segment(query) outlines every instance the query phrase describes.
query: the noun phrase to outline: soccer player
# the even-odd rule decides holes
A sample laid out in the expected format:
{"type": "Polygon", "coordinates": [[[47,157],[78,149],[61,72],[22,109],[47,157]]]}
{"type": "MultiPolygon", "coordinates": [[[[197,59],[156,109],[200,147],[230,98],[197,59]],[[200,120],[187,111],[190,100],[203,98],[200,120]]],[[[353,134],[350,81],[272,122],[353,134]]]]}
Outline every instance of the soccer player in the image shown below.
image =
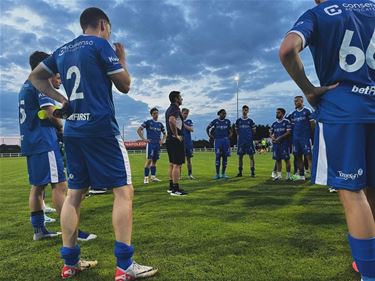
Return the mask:
{"type": "Polygon", "coordinates": [[[179,183],[181,172],[181,167],[185,162],[185,152],[183,136],[183,132],[184,128],[183,123],[183,117],[179,107],[182,103],[182,98],[179,91],[172,91],[169,95],[169,100],[171,103],[165,114],[166,125],[167,129],[167,138],[166,143],[169,160],[169,167],[168,171],[170,183],[169,182],[169,192],[171,196],[184,196],[188,194],[179,187],[179,183]]]}
{"type": "Polygon", "coordinates": [[[184,128],[183,132],[185,149],[185,153],[188,171],[188,178],[192,180],[196,178],[192,175],[192,163],[191,159],[193,156],[193,144],[191,136],[191,133],[194,132],[193,123],[191,119],[187,119],[190,111],[186,108],[184,108],[181,110],[184,122],[184,128]]]}
{"type": "Polygon", "coordinates": [[[226,119],[226,113],[225,109],[220,109],[217,114],[220,118],[215,119],[207,126],[206,131],[209,137],[214,139],[214,145],[216,160],[215,159],[216,173],[214,179],[218,179],[222,178],[226,179],[230,178],[225,173],[227,165],[227,158],[231,155],[230,147],[230,143],[229,139],[232,135],[231,124],[230,120],[226,119]],[[220,164],[222,158],[222,164],[221,177],[220,174],[220,164]]]}
{"type": "Polygon", "coordinates": [[[329,0],[331,1],[315,0],[318,5],[303,14],[283,40],[280,49],[280,59],[287,71],[302,91],[310,104],[316,108],[315,115],[316,125],[314,141],[312,179],[314,183],[330,186],[337,190],[344,208],[349,232],[348,238],[353,257],[362,276],[362,281],[375,281],[375,146],[375,60],[374,56],[375,46],[375,2],[369,0],[347,1],[329,0]],[[315,68],[321,86],[314,86],[305,74],[304,67],[299,53],[309,45],[315,64],[315,68]]]}
{"type": "Polygon", "coordinates": [[[154,275],[157,270],[151,267],[139,265],[132,260],[134,249],[131,245],[132,219],[132,208],[133,190],[129,160],[114,113],[114,107],[111,88],[113,82],[118,90],[123,93],[127,93],[130,88],[130,76],[125,65],[125,53],[123,45],[115,42],[114,49],[108,42],[111,32],[111,25],[108,16],[100,9],[92,7],[83,11],[80,17],[80,23],[84,34],[79,36],[56,50],[53,55],[46,59],[34,69],[30,76],[33,85],[44,93],[62,104],[62,109],[54,111],[55,115],[67,118],[65,125],[64,136],[65,150],[67,158],[68,182],[69,188],[67,196],[62,209],[61,220],[63,246],[60,251],[65,263],[61,273],[62,278],[68,278],[74,276],[82,270],[96,266],[96,261],[84,261],[80,259],[80,248],[77,242],[77,234],[81,201],[89,187],[96,188],[113,188],[114,199],[112,216],[112,220],[116,239],[114,252],[117,264],[115,275],[115,281],[121,281],[154,275]],[[52,88],[48,80],[54,73],[60,73],[63,85],[69,100],[52,88]]]}
{"type": "Polygon", "coordinates": [[[290,136],[291,126],[290,121],[284,118],[285,114],[285,109],[281,108],[277,108],[276,113],[276,121],[271,125],[270,132],[270,136],[272,140],[273,146],[273,158],[276,162],[277,172],[276,176],[274,177],[274,181],[282,179],[282,172],[281,174],[282,166],[282,160],[284,160],[286,165],[286,180],[290,180],[290,161],[289,146],[289,142],[288,137],[290,136]]]}
{"type": "Polygon", "coordinates": [[[235,127],[236,132],[237,136],[237,154],[239,157],[239,161],[238,172],[237,177],[241,177],[243,169],[243,156],[248,153],[250,160],[250,173],[251,177],[255,177],[255,163],[254,158],[255,150],[253,142],[253,138],[256,132],[256,125],[252,119],[248,118],[249,108],[246,104],[242,108],[242,117],[236,120],[235,127]]]}
{"type": "Polygon", "coordinates": [[[297,161],[297,165],[299,172],[299,176],[294,178],[297,180],[305,180],[304,166],[304,161],[303,156],[309,161],[309,165],[311,168],[311,135],[312,129],[315,124],[312,118],[312,114],[309,109],[304,107],[303,100],[303,96],[297,96],[294,98],[295,110],[288,117],[292,124],[293,129],[292,136],[293,152],[294,156],[297,161]]]}
{"type": "Polygon", "coordinates": [[[160,157],[160,149],[161,145],[165,142],[166,137],[166,133],[164,127],[162,123],[158,121],[158,109],[154,107],[150,110],[150,114],[152,118],[142,123],[142,125],[138,128],[137,132],[141,139],[147,142],[146,151],[146,155],[147,159],[145,164],[144,173],[144,184],[149,184],[149,174],[151,169],[151,182],[158,182],[162,181],[156,178],[156,165],[157,161],[160,157]],[[144,137],[143,130],[146,129],[147,139],[144,137]],[[163,138],[161,140],[161,134],[163,134],[163,138]]]}
{"type": "MultiPolygon", "coordinates": [[[[21,139],[21,153],[27,157],[27,164],[30,184],[31,188],[29,198],[30,218],[34,232],[33,239],[38,240],[43,238],[54,237],[61,233],[47,231],[45,224],[45,220],[43,208],[43,200],[44,188],[50,183],[52,187],[52,200],[59,213],[60,213],[65,197],[66,188],[63,161],[59,149],[55,127],[59,130],[63,129],[62,121],[52,116],[53,109],[55,102],[51,99],[40,92],[27,80],[23,85],[19,94],[19,119],[21,139]],[[38,111],[42,109],[48,113],[48,118],[44,120],[38,119],[38,111]]],[[[36,51],[30,56],[29,61],[32,70],[49,55],[43,52],[36,51]]]]}

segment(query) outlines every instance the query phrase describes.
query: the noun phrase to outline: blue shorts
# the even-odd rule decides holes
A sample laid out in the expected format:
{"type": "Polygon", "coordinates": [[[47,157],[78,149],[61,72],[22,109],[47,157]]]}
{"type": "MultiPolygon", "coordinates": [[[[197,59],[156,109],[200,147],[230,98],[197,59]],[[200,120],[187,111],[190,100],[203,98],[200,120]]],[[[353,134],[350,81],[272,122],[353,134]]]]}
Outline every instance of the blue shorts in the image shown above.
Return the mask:
{"type": "Polygon", "coordinates": [[[290,159],[289,146],[289,142],[287,141],[285,141],[281,143],[274,143],[273,146],[272,150],[273,152],[273,159],[278,161],[283,160],[288,160],[290,159]]]}
{"type": "Polygon", "coordinates": [[[42,186],[46,185],[50,183],[55,183],[64,182],[66,179],[64,169],[64,164],[63,159],[61,153],[58,148],[54,149],[54,150],[33,155],[27,156],[27,164],[30,184],[36,186],[42,186]]]}
{"type": "Polygon", "coordinates": [[[230,144],[229,138],[218,138],[220,139],[215,139],[214,144],[215,153],[216,155],[225,156],[229,156],[231,155],[230,144]]]}
{"type": "Polygon", "coordinates": [[[147,159],[152,160],[158,160],[160,157],[160,144],[158,143],[147,143],[146,148],[146,155],[147,159]]]}
{"type": "Polygon", "coordinates": [[[345,189],[354,191],[369,187],[375,188],[375,124],[329,124],[317,123],[314,142],[313,157],[312,182],[318,184],[330,186],[336,189],[345,189]]]}
{"type": "Polygon", "coordinates": [[[241,156],[242,155],[248,154],[249,155],[254,155],[255,153],[255,149],[252,141],[247,143],[239,143],[237,149],[237,155],[241,156]]]}
{"type": "Polygon", "coordinates": [[[188,158],[192,158],[193,156],[193,145],[191,144],[185,144],[185,156],[188,158]]]}
{"type": "Polygon", "coordinates": [[[68,185],[70,189],[84,189],[90,187],[94,189],[101,188],[113,188],[131,184],[131,173],[127,150],[121,137],[92,137],[88,138],[74,137],[64,137],[65,149],[67,159],[68,181],[68,185]]]}
{"type": "Polygon", "coordinates": [[[311,142],[310,138],[295,138],[297,139],[293,139],[293,153],[299,155],[310,155],[312,151],[311,146],[311,142]]]}

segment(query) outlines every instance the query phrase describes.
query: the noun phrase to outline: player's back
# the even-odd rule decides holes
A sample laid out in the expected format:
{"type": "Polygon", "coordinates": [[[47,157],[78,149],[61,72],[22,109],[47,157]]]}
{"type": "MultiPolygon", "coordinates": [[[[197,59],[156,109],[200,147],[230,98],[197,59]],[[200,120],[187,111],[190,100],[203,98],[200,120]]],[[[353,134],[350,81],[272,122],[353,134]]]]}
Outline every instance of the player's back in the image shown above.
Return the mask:
{"type": "Polygon", "coordinates": [[[19,117],[21,140],[21,150],[24,155],[30,155],[44,152],[52,150],[57,147],[57,137],[56,132],[52,124],[49,120],[40,120],[38,117],[38,112],[41,106],[45,106],[54,105],[50,99],[42,94],[32,85],[30,81],[26,81],[21,88],[19,95],[19,111],[20,115],[19,117]]]}
{"type": "Polygon", "coordinates": [[[320,121],[340,123],[357,122],[366,122],[375,120],[375,60],[374,56],[375,48],[375,0],[331,0],[324,2],[302,15],[291,31],[298,33],[303,39],[305,46],[309,45],[312,53],[317,74],[321,85],[329,85],[339,82],[338,87],[324,95],[317,109],[317,119],[320,121]]]}
{"type": "Polygon", "coordinates": [[[81,35],[75,39],[56,50],[50,59],[45,60],[43,63],[54,72],[60,73],[61,80],[70,102],[71,115],[67,120],[65,127],[65,136],[84,136],[114,136],[120,134],[116,120],[112,94],[112,84],[109,75],[122,71],[122,67],[114,51],[107,40],[94,36],[81,35]]]}

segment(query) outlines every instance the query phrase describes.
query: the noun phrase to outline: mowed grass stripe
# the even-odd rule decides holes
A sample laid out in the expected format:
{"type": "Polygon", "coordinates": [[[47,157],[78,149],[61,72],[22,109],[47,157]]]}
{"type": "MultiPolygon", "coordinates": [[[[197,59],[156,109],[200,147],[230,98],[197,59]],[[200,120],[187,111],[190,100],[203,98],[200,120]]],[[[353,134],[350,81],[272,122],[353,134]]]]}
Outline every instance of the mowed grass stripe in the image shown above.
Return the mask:
{"type": "MultiPolygon", "coordinates": [[[[183,167],[182,187],[189,192],[189,196],[176,198],[168,195],[167,154],[162,154],[158,164],[157,175],[163,182],[143,185],[143,168],[145,155],[130,155],[133,179],[135,188],[133,242],[136,249],[135,260],[140,263],[149,264],[159,268],[160,273],[151,280],[326,280],[348,281],[361,279],[350,269],[351,257],[346,238],[347,232],[342,208],[336,194],[330,194],[326,188],[312,185],[308,183],[272,182],[270,176],[273,165],[270,154],[256,155],[256,178],[249,178],[249,159],[244,159],[244,177],[237,179],[237,159],[236,154],[229,158],[227,174],[233,178],[226,180],[213,180],[215,156],[212,152],[200,152],[193,156],[193,173],[197,180],[186,180],[186,167],[183,167]]],[[[32,229],[29,222],[28,199],[29,188],[25,158],[0,159],[0,196],[1,210],[0,247],[2,255],[0,262],[0,280],[30,280],[43,281],[60,280],[59,273],[62,262],[59,256],[61,238],[41,241],[32,241],[32,229]]],[[[114,239],[111,222],[112,195],[92,196],[82,202],[81,219],[81,229],[98,234],[96,241],[81,243],[82,257],[98,259],[98,268],[80,274],[75,280],[113,280],[114,268],[113,245],[114,239]]],[[[58,223],[46,225],[52,230],[59,230],[58,223]]],[[[47,189],[49,203],[51,191],[47,189]]]]}

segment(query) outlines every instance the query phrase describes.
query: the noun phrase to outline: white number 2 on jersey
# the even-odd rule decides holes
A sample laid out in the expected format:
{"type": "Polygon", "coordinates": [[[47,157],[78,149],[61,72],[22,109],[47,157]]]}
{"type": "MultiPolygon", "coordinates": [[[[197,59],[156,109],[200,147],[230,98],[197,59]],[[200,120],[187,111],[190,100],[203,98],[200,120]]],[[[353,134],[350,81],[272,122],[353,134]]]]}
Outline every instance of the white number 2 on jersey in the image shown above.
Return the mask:
{"type": "Polygon", "coordinates": [[[375,57],[374,59],[375,51],[375,29],[373,34],[368,47],[366,53],[359,48],[354,46],[349,46],[352,39],[354,32],[350,30],[346,30],[341,47],[339,53],[339,64],[341,68],[345,71],[350,72],[354,72],[360,69],[364,65],[365,61],[370,68],[375,70],[375,57]],[[347,56],[355,56],[355,61],[351,64],[347,64],[347,56]]]}
{"type": "Polygon", "coordinates": [[[72,91],[72,92],[69,99],[71,101],[79,99],[84,99],[84,96],[83,92],[77,92],[78,87],[79,87],[81,76],[79,68],[76,66],[72,66],[68,69],[67,74],[67,78],[68,80],[72,78],[72,74],[75,74],[76,77],[72,91]]]}

